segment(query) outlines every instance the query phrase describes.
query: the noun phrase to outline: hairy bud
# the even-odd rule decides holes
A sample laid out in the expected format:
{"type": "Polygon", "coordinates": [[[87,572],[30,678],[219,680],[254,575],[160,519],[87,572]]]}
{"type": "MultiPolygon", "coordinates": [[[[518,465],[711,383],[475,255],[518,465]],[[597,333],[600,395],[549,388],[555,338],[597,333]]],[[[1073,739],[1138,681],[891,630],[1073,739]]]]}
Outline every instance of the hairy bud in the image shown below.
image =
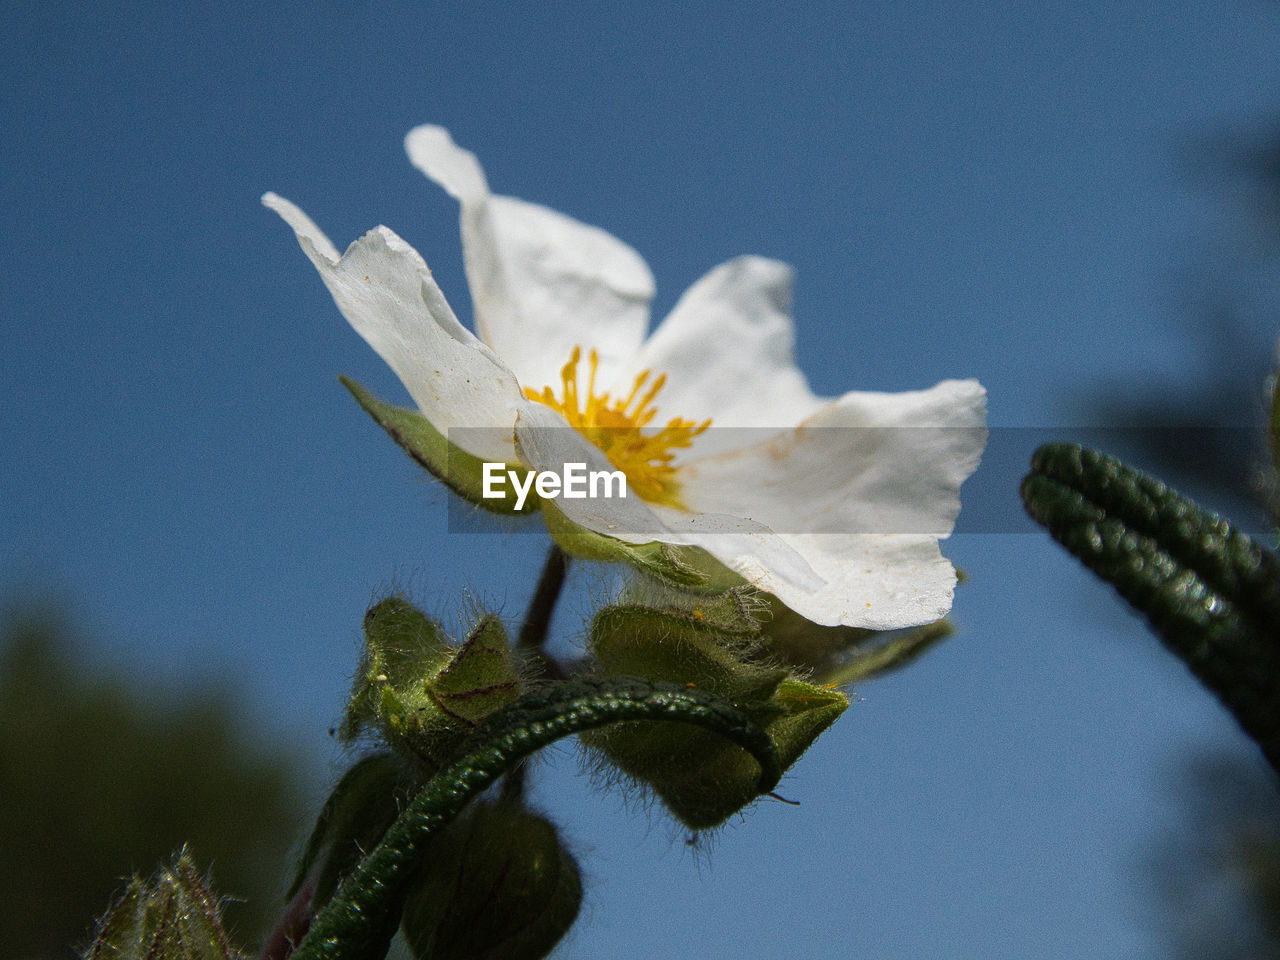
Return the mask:
{"type": "MultiPolygon", "coordinates": [[[[848,705],[847,697],[835,690],[817,687],[789,676],[788,671],[758,659],[759,627],[744,597],[732,593],[651,607],[638,603],[608,607],[596,616],[591,630],[591,648],[607,675],[630,675],[676,682],[701,689],[727,700],[765,729],[777,748],[784,767],[790,766],[848,705]]],[[[747,753],[713,733],[681,725],[658,722],[617,724],[579,735],[583,743],[598,750],[627,775],[650,786],[679,820],[695,830],[714,827],[755,799],[760,768],[747,753]]]]}
{"type": "Polygon", "coordinates": [[[522,691],[503,625],[494,617],[484,616],[476,623],[463,643],[455,646],[435,622],[401,598],[391,597],[370,608],[364,620],[366,648],[342,729],[343,738],[352,739],[367,731],[380,734],[391,747],[421,763],[427,776],[447,762],[461,742],[487,716],[517,699],[522,691]]]}
{"type": "Polygon", "coordinates": [[[238,960],[242,956],[231,947],[219,917],[218,901],[194,866],[188,853],[183,849],[170,867],[161,869],[152,880],[133,879],[123,895],[101,920],[95,939],[84,954],[84,960],[238,960]]]}

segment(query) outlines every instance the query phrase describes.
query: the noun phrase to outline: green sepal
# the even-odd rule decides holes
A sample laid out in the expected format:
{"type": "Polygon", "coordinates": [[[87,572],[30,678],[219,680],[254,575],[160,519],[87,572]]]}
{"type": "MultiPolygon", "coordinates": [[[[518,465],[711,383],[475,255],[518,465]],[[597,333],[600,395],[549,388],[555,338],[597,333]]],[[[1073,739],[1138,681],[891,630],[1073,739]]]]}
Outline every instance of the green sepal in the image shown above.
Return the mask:
{"type": "Polygon", "coordinates": [[[702,550],[659,542],[633,544],[589,530],[570,521],[558,508],[553,500],[542,501],[543,518],[552,540],[569,555],[590,561],[626,563],[662,581],[689,587],[706,587],[710,579],[705,567],[708,557],[702,550]]]}
{"type": "Polygon", "coordinates": [[[327,799],[314,827],[286,898],[293,898],[308,882],[312,884],[309,909],[314,914],[331,898],[342,878],[354,868],[367,851],[375,846],[406,804],[416,784],[402,762],[391,753],[376,753],[363,758],[347,771],[327,799]]]}
{"type": "Polygon", "coordinates": [[[195,867],[187,851],[183,850],[175,858],[171,866],[161,869],[150,882],[135,877],[119,900],[112,906],[100,921],[94,941],[83,954],[84,960],[239,960],[241,954],[231,946],[221,921],[218,906],[219,902],[195,867]]]}
{"type": "Polygon", "coordinates": [[[776,712],[772,720],[763,721],[764,728],[777,747],[784,769],[796,762],[822,732],[832,725],[849,706],[849,699],[842,691],[829,686],[819,686],[794,678],[789,678],[781,683],[765,709],[776,712]]]}
{"type": "Polygon", "coordinates": [[[858,683],[907,666],[954,632],[954,626],[949,620],[943,619],[930,624],[890,631],[876,632],[842,654],[829,657],[814,670],[809,679],[820,684],[842,686],[858,683]]]}
{"type": "Polygon", "coordinates": [[[448,664],[430,683],[430,692],[442,711],[472,728],[491,714],[515,701],[522,692],[504,627],[496,617],[485,615],[472,628],[465,642],[457,650],[448,664]]]}
{"type": "Polygon", "coordinates": [[[639,574],[630,578],[622,587],[617,597],[617,607],[641,608],[659,612],[676,619],[718,630],[734,636],[756,638],[771,616],[771,612],[766,595],[739,580],[736,584],[711,591],[702,586],[693,589],[667,581],[639,574]]]}
{"type": "Polygon", "coordinates": [[[583,895],[578,867],[549,821],[517,804],[508,802],[475,803],[462,818],[450,824],[425,848],[423,867],[408,893],[400,930],[415,957],[433,960],[539,960],[550,952],[576,920],[583,895]]]}
{"type": "Polygon", "coordinates": [[[384,732],[389,727],[402,732],[413,723],[415,710],[431,703],[424,682],[444,670],[453,655],[453,650],[441,626],[402,598],[391,596],[375,604],[366,612],[363,623],[365,646],[340,734],[344,740],[350,741],[371,730],[384,732]]]}
{"type": "MultiPolygon", "coordinates": [[[[741,605],[745,595],[731,593],[711,598],[690,598],[683,604],[667,604],[659,608],[637,604],[609,607],[597,614],[591,629],[591,650],[606,674],[629,674],[684,684],[727,700],[762,727],[774,743],[785,770],[849,704],[845,694],[790,678],[786,669],[758,659],[759,626],[753,607],[741,605]]],[[[584,744],[597,750],[626,775],[651,787],[676,818],[691,828],[704,829],[716,826],[758,797],[758,767],[751,758],[719,737],[696,728],[659,722],[623,724],[579,735],[584,744]]]]}
{"type": "Polygon", "coordinates": [[[1052,444],[1040,448],[1032,458],[1032,471],[1022,482],[1022,496],[1028,513],[1097,575],[1110,582],[1126,600],[1143,613],[1164,642],[1233,713],[1245,731],[1257,741],[1274,767],[1280,768],[1280,644],[1276,624],[1280,622],[1280,561],[1218,516],[1205,511],[1161,483],[1105,455],[1073,445],[1052,444]]]}
{"type": "MultiPolygon", "coordinates": [[[[453,444],[424,417],[417,411],[381,402],[354,380],[341,375],[340,380],[366,412],[421,466],[459,495],[491,512],[503,514],[531,514],[539,508],[539,498],[530,495],[520,510],[516,509],[517,496],[511,483],[501,484],[502,497],[483,497],[483,461],[453,444]]],[[[527,469],[518,463],[504,465],[504,470],[515,470],[522,478],[527,469]]]]}
{"type": "Polygon", "coordinates": [[[439,625],[400,597],[390,597],[373,606],[365,616],[366,647],[341,732],[347,741],[370,732],[379,734],[391,747],[421,763],[427,776],[452,758],[453,752],[483,719],[518,698],[523,690],[502,623],[490,615],[481,616],[461,646],[452,644],[439,625]]]}
{"type": "Polygon", "coordinates": [[[768,603],[771,614],[763,625],[764,643],[762,649],[771,657],[805,675],[812,683],[843,685],[862,681],[907,665],[954,631],[952,625],[945,619],[921,626],[889,631],[880,631],[844,626],[823,626],[807,620],[770,595],[761,595],[768,603]]]}

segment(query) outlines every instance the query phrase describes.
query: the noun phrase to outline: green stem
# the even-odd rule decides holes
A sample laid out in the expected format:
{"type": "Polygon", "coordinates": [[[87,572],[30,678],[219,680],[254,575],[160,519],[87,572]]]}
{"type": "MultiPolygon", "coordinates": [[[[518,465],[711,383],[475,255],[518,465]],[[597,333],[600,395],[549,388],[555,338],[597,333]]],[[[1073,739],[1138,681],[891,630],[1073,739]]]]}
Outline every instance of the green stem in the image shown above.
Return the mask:
{"type": "Polygon", "coordinates": [[[476,739],[474,751],[430,780],[314,920],[307,936],[292,955],[295,960],[366,960],[383,954],[395,928],[405,887],[418,863],[423,842],[459,814],[470,801],[516,763],[559,738],[620,721],[657,720],[695,724],[724,736],[751,753],[762,768],[758,788],[761,795],[772,790],[782,773],[775,746],[763,730],[731,705],[702,691],[664,683],[616,677],[608,681],[575,680],[529,694],[490,718],[476,739]]]}

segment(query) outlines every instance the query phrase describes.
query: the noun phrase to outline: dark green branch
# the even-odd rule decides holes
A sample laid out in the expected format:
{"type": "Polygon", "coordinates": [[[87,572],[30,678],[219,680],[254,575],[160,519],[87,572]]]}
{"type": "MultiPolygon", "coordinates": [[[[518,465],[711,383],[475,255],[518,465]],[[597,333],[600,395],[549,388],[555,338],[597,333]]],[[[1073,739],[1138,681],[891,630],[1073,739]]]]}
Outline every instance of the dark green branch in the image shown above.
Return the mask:
{"type": "Polygon", "coordinates": [[[1145,614],[1164,642],[1225,704],[1278,770],[1280,759],[1280,561],[1222,520],[1158,482],[1100,453],[1068,445],[1046,445],[1033,456],[1032,471],[1023,481],[1022,494],[1028,513],[1089,568],[1112,584],[1130,603],[1145,614]]]}
{"type": "Polygon", "coordinates": [[[760,766],[759,793],[771,792],[782,773],[775,746],[762,729],[729,704],[703,692],[669,684],[616,677],[609,681],[572,681],[529,694],[493,716],[477,736],[474,749],[460,761],[440,773],[427,784],[311,924],[310,931],[293,955],[295,960],[364,960],[383,955],[397,924],[404,888],[417,865],[422,843],[461,812],[468,802],[523,758],[562,737],[620,721],[659,720],[694,724],[723,735],[752,754],[760,766]]]}

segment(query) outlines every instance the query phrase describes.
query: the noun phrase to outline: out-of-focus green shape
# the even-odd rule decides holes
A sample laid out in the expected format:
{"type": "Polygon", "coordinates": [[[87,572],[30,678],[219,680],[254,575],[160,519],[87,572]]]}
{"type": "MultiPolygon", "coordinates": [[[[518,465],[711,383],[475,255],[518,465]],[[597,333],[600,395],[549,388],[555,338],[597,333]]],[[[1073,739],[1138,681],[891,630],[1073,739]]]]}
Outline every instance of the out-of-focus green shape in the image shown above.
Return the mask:
{"type": "Polygon", "coordinates": [[[581,879],[574,859],[562,843],[553,823],[518,804],[500,801],[475,803],[426,847],[423,866],[407,895],[401,930],[414,955],[422,960],[542,960],[554,947],[576,920],[582,897],[581,879]]]}
{"type": "Polygon", "coordinates": [[[1280,373],[1273,373],[1269,381],[1269,385],[1271,396],[1268,417],[1268,442],[1272,460],[1272,465],[1277,474],[1280,475],[1280,373]]]}
{"type": "Polygon", "coordinates": [[[1165,643],[1230,710],[1247,733],[1257,741],[1273,766],[1280,767],[1280,560],[1216,516],[1161,483],[1105,455],[1073,445],[1052,444],[1040,448],[1032,458],[1032,471],[1022,482],[1022,496],[1028,512],[1061,543],[1145,615],[1165,643]]]}
{"type": "Polygon", "coordinates": [[[342,878],[356,866],[361,858],[380,841],[387,828],[407,803],[411,780],[401,759],[390,753],[374,753],[361,758],[344,775],[332,792],[321,811],[299,863],[297,874],[285,897],[293,898],[310,883],[307,895],[310,912],[316,911],[330,899],[342,878]]]}
{"type": "Polygon", "coordinates": [[[1280,960],[1280,796],[1272,774],[1229,748],[1186,757],[1168,794],[1178,799],[1179,808],[1148,848],[1144,887],[1157,899],[1154,905],[1171,947],[1167,954],[1169,960],[1280,960]]]}
{"type": "Polygon", "coordinates": [[[171,867],[161,869],[150,882],[136,878],[102,919],[94,941],[84,953],[84,960],[241,960],[241,954],[232,947],[220,918],[219,902],[195,867],[185,849],[175,859],[171,867]]]}
{"type": "Polygon", "coordinates": [[[74,637],[55,610],[31,610],[6,614],[0,624],[0,891],[0,955],[28,960],[63,960],[90,940],[91,924],[131,872],[161,863],[186,842],[201,860],[216,867],[221,892],[229,897],[225,918],[237,941],[249,947],[277,917],[286,857],[304,815],[303,789],[310,775],[295,750],[271,747],[271,737],[252,738],[228,689],[177,690],[149,682],[147,666],[130,662],[109,675],[83,639],[74,637]]]}

